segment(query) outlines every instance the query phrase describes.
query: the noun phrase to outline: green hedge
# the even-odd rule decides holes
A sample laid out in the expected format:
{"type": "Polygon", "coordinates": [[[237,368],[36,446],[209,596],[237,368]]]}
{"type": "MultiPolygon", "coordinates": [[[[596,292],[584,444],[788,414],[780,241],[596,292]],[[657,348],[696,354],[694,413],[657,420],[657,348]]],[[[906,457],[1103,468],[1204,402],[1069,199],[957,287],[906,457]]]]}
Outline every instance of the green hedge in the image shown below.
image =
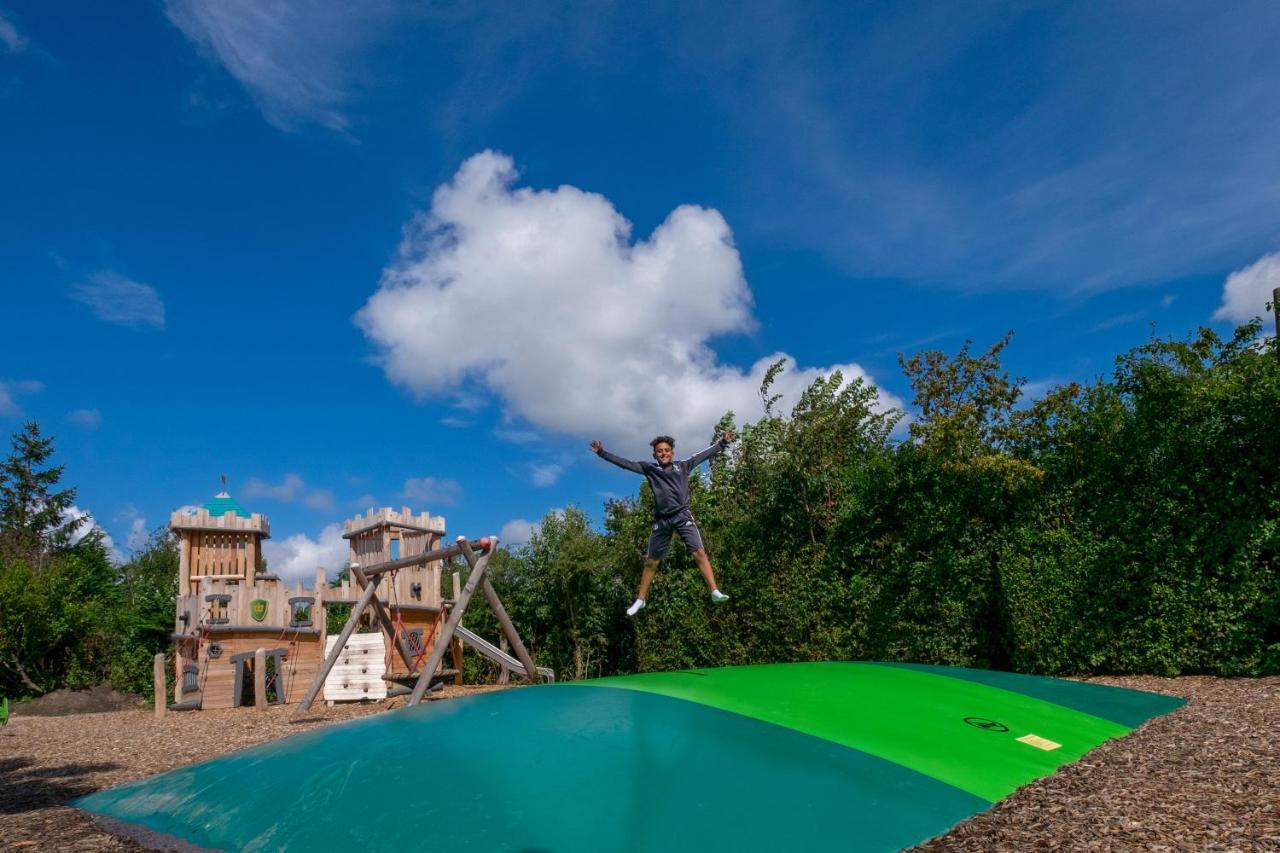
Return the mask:
{"type": "Polygon", "coordinates": [[[729,605],[712,608],[693,562],[676,548],[652,587],[648,606],[633,623],[616,618],[637,584],[652,504],[647,488],[605,508],[604,533],[591,531],[580,511],[571,509],[576,539],[570,549],[562,520],[550,516],[530,547],[509,556],[506,582],[524,624],[535,625],[538,655],[574,674],[569,650],[581,644],[579,623],[588,622],[600,667],[591,673],[811,659],[888,659],[998,668],[1049,674],[1128,672],[1252,675],[1280,673],[1280,430],[1280,355],[1273,342],[1258,346],[1256,322],[1224,341],[1205,329],[1187,341],[1155,341],[1118,358],[1113,375],[1027,401],[999,365],[1006,338],[981,355],[926,353],[903,362],[923,416],[908,425],[906,438],[894,430],[898,413],[879,411],[872,389],[834,376],[815,383],[789,414],[774,413],[769,379],[761,391],[770,408],[765,418],[744,427],[728,458],[713,461],[710,481],[694,483],[692,504],[729,605]],[[591,583],[586,588],[547,583],[574,554],[589,554],[591,583]]]}

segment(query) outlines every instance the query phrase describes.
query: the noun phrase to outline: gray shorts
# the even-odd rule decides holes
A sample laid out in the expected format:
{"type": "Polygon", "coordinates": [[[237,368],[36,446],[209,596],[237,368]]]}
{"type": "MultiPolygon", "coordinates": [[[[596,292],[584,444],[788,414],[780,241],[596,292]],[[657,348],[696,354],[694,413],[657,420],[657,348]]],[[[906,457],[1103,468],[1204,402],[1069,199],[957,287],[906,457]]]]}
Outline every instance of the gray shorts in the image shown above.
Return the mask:
{"type": "Polygon", "coordinates": [[[690,511],[686,510],[672,516],[656,519],[653,523],[647,549],[647,558],[653,560],[662,560],[666,555],[673,532],[677,533],[690,551],[695,551],[704,548],[699,529],[690,511]]]}

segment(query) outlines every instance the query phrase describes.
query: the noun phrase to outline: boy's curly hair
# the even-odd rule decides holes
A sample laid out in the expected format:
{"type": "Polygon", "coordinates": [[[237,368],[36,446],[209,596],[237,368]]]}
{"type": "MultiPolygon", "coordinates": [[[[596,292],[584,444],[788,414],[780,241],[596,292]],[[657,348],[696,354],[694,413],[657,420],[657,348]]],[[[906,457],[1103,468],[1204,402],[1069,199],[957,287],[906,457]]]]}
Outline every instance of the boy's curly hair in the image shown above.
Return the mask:
{"type": "Polygon", "coordinates": [[[650,442],[650,447],[656,449],[656,446],[660,443],[668,443],[674,450],[675,441],[672,437],[665,435],[659,435],[650,442]]]}

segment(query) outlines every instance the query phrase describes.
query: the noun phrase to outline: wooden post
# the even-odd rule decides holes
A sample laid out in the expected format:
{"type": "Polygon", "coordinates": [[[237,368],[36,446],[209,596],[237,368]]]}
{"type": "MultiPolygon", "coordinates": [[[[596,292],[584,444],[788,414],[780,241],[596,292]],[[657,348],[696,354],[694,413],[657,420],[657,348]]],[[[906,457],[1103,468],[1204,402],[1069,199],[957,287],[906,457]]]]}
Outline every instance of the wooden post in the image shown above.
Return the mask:
{"type": "MultiPolygon", "coordinates": [[[[254,653],[254,672],[255,706],[259,711],[267,710],[266,677],[266,648],[257,648],[254,653]]],[[[277,674],[278,684],[282,682],[277,674]]]]}
{"type": "Polygon", "coordinates": [[[186,596],[191,594],[190,583],[192,547],[192,531],[180,531],[179,580],[179,596],[186,596]]]}
{"type": "MultiPolygon", "coordinates": [[[[319,632],[317,639],[318,649],[326,649],[328,616],[328,609],[325,603],[329,588],[327,582],[324,568],[317,567],[314,583],[314,594],[315,602],[312,619],[314,625],[319,632]]],[[[283,693],[278,693],[278,701],[282,704],[286,701],[283,693]]]]}
{"type": "MultiPolygon", "coordinates": [[[[510,643],[515,655],[522,663],[526,671],[526,676],[531,683],[537,682],[538,674],[535,664],[517,632],[497,594],[486,576],[482,581],[482,589],[491,609],[501,625],[504,634],[510,643]]],[[[476,558],[467,543],[461,543],[464,547],[464,555],[470,563],[476,558]]],[[[490,554],[497,545],[497,538],[491,538],[490,554]]]]}
{"type": "MultiPolygon", "coordinates": [[[[454,662],[454,667],[457,671],[454,681],[455,686],[461,686],[464,681],[463,668],[464,670],[463,651],[461,641],[454,637],[450,645],[451,656],[454,662]]],[[[457,601],[460,595],[460,572],[452,572],[452,581],[453,601],[457,601]]]]}
{"type": "MultiPolygon", "coordinates": [[[[410,674],[414,671],[414,663],[412,655],[404,639],[397,631],[389,615],[380,600],[375,596],[371,602],[374,612],[389,640],[398,651],[410,674]]],[[[358,565],[351,565],[351,576],[355,577],[362,589],[368,584],[369,580],[358,565]]]]}
{"type": "Polygon", "coordinates": [[[183,679],[184,673],[184,661],[182,653],[183,641],[178,641],[175,651],[175,673],[174,698],[174,703],[180,703],[184,701],[183,679]]]}
{"type": "Polygon", "coordinates": [[[167,694],[165,672],[165,653],[157,653],[154,658],[153,666],[154,688],[154,710],[156,719],[165,716],[167,708],[167,694]]]}
{"type": "MultiPolygon", "coordinates": [[[[444,655],[449,647],[468,603],[484,576],[488,560],[493,551],[492,547],[472,566],[470,575],[466,584],[455,599],[450,615],[441,633],[436,639],[431,655],[416,683],[407,705],[412,707],[421,701],[433,675],[443,660],[444,655]]],[[[458,540],[460,544],[466,542],[465,537],[459,536],[458,540]]],[[[474,554],[470,554],[470,559],[475,559],[474,554]]]]}
{"type": "Polygon", "coordinates": [[[349,618],[327,658],[320,668],[308,690],[294,712],[295,717],[308,709],[322,688],[324,681],[342,653],[343,648],[353,632],[363,611],[376,592],[381,575],[376,575],[363,590],[360,598],[353,607],[349,618]]]}
{"type": "Polygon", "coordinates": [[[462,686],[464,683],[464,664],[462,644],[458,636],[455,636],[450,644],[451,656],[454,668],[456,672],[454,676],[454,686],[462,686]]]}
{"type": "Polygon", "coordinates": [[[1276,341],[1275,348],[1280,355],[1280,287],[1275,287],[1272,293],[1272,304],[1275,322],[1276,341]]]}
{"type": "MultiPolygon", "coordinates": [[[[505,664],[501,666],[501,670],[496,683],[500,685],[508,685],[510,678],[510,670],[505,664]]],[[[499,649],[504,652],[509,652],[509,642],[504,635],[499,638],[499,649]]]]}

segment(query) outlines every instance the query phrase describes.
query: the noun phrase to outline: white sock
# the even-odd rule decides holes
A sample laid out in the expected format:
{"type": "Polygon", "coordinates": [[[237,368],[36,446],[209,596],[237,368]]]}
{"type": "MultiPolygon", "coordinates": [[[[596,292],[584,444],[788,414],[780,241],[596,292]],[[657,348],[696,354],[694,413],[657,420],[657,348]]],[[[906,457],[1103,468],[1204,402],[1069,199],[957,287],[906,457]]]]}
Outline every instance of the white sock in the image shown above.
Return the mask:
{"type": "Polygon", "coordinates": [[[711,591],[711,598],[714,603],[720,603],[728,600],[730,597],[723,593],[718,588],[711,591]]]}
{"type": "Polygon", "coordinates": [[[631,606],[626,610],[626,615],[630,617],[634,616],[637,612],[645,606],[645,601],[641,598],[637,598],[631,606]]]}

